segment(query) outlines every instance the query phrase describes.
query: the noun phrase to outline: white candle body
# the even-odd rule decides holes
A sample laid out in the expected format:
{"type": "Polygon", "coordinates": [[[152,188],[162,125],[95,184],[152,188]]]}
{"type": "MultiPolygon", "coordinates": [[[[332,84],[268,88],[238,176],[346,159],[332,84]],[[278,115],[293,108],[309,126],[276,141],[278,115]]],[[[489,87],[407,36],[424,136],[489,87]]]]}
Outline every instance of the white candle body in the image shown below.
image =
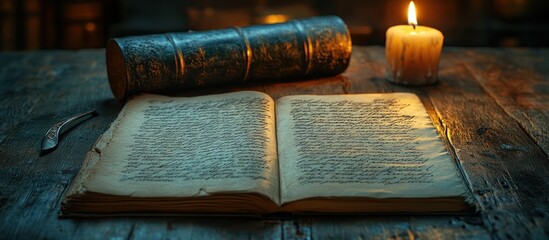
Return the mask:
{"type": "Polygon", "coordinates": [[[407,25],[398,25],[388,29],[386,33],[386,50],[387,72],[387,77],[390,81],[401,84],[412,85],[423,85],[435,83],[438,77],[438,64],[443,44],[443,36],[441,32],[432,28],[421,26],[417,26],[414,30],[413,26],[407,25]]]}

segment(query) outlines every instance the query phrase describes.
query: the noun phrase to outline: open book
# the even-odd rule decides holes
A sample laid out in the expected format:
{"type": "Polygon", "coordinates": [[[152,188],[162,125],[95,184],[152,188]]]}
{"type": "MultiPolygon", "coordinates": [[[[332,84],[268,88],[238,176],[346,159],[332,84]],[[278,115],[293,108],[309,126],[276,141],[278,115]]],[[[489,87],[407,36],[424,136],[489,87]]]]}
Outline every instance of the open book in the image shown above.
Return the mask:
{"type": "Polygon", "coordinates": [[[81,170],[68,190],[62,205],[62,215],[125,213],[267,214],[280,212],[305,213],[429,212],[456,212],[472,210],[467,188],[456,166],[446,151],[418,96],[408,93],[338,95],[303,95],[282,97],[276,102],[269,96],[261,92],[244,91],[232,93],[194,97],[169,97],[154,95],[141,95],[129,101],[116,119],[87,155],[81,170]]]}

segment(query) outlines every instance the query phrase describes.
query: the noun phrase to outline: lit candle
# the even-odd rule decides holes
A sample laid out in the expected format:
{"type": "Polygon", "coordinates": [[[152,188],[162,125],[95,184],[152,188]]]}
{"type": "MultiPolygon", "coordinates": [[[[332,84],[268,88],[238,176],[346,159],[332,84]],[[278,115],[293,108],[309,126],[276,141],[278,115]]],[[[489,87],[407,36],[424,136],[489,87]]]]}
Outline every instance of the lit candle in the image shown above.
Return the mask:
{"type": "Polygon", "coordinates": [[[439,58],[443,44],[443,36],[441,32],[436,29],[423,26],[418,26],[417,21],[415,7],[411,0],[408,11],[408,25],[401,25],[390,27],[386,33],[386,48],[387,76],[388,80],[395,83],[410,85],[423,85],[435,83],[437,80],[439,58]]]}

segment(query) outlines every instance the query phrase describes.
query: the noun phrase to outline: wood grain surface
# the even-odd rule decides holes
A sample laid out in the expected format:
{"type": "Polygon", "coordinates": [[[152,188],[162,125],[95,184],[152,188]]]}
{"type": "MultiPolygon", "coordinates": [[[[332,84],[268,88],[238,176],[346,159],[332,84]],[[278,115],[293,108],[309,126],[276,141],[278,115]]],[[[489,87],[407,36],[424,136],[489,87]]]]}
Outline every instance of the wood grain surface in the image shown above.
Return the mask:
{"type": "Polygon", "coordinates": [[[275,98],[293,94],[341,94],[395,92],[413,92],[420,96],[450,153],[462,168],[479,207],[478,213],[471,215],[376,215],[354,216],[295,216],[271,219],[184,217],[120,217],[98,218],[59,218],[59,208],[64,192],[80,168],[85,154],[117,115],[123,105],[115,100],[109,89],[105,65],[104,50],[58,51],[41,51],[17,53],[0,52],[0,190],[0,238],[7,239],[194,239],[360,239],[383,238],[406,239],[472,238],[479,239],[549,239],[549,49],[529,49],[445,48],[442,55],[438,83],[430,86],[410,87],[392,84],[385,80],[384,47],[354,47],[350,66],[345,73],[334,77],[290,82],[270,83],[188,91],[180,95],[196,95],[249,89],[266,92],[275,98]],[[44,156],[39,155],[40,140],[51,125],[65,118],[95,108],[100,114],[64,132],[58,150],[44,156]]]}

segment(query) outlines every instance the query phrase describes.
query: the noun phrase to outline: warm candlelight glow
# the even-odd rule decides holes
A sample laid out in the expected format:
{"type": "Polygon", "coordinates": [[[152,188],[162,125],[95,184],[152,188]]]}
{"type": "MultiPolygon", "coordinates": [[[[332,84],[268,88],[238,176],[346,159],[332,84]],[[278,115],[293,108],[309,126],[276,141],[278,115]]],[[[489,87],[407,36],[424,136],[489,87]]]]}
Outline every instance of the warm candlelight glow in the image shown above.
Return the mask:
{"type": "Polygon", "coordinates": [[[435,83],[438,77],[438,64],[443,44],[444,37],[441,32],[436,29],[424,26],[419,26],[417,22],[415,6],[411,0],[408,11],[408,21],[409,25],[399,25],[390,27],[386,33],[386,45],[387,77],[389,81],[396,83],[408,85],[423,85],[435,83]]]}
{"type": "Polygon", "coordinates": [[[265,16],[264,21],[265,23],[269,24],[280,23],[285,22],[289,20],[288,16],[281,14],[273,14],[265,16]]]}
{"type": "Polygon", "coordinates": [[[411,1],[409,5],[408,12],[408,23],[409,25],[413,25],[415,28],[418,24],[416,14],[415,6],[413,1],[411,1]]]}

